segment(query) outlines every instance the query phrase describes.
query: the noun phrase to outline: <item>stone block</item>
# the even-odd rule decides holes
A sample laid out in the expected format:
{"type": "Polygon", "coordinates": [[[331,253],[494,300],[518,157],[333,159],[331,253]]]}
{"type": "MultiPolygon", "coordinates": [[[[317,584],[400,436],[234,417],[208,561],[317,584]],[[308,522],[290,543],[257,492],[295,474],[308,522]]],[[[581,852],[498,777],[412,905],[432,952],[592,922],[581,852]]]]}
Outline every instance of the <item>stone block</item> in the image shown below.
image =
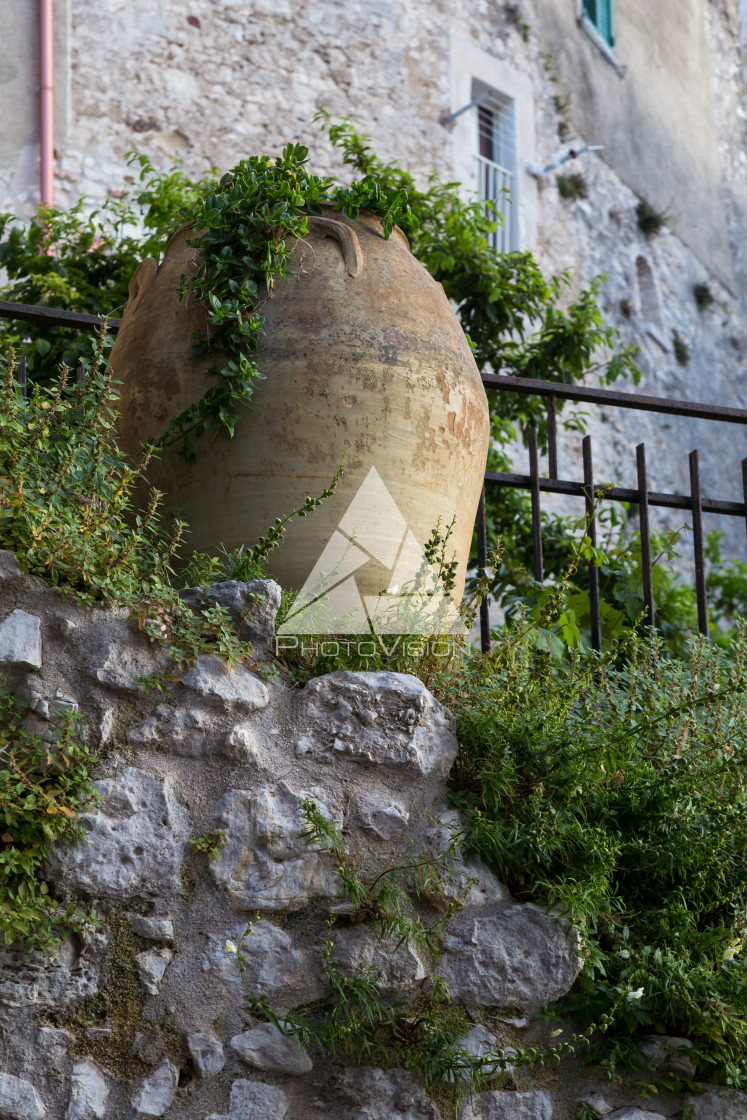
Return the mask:
{"type": "Polygon", "coordinates": [[[173,951],[169,949],[151,949],[135,956],[141,982],[147,993],[151,995],[157,995],[160,983],[168,966],[174,957],[173,951]]]}
{"type": "Polygon", "coordinates": [[[347,1068],[343,1073],[340,1086],[350,1102],[351,1108],[349,1114],[352,1120],[439,1120],[440,1114],[437,1108],[429,1099],[427,1094],[408,1071],[396,1068],[385,1071],[374,1067],[347,1068]]]}
{"type": "Polygon", "coordinates": [[[281,602],[281,588],[272,580],[255,580],[250,582],[225,581],[204,587],[186,588],[179,595],[195,612],[213,605],[219,605],[226,610],[235,624],[240,637],[260,647],[268,647],[274,637],[276,616],[281,602]]]}
{"type": "Polygon", "coordinates": [[[42,664],[41,623],[39,618],[20,609],[14,609],[0,625],[0,670],[18,671],[39,670],[42,664]]]}
{"type": "Polygon", "coordinates": [[[449,926],[438,971],[448,985],[453,999],[461,1003],[528,1010],[538,1010],[570,990],[581,968],[577,936],[565,920],[551,916],[532,904],[497,905],[462,912],[449,926]]]}
{"type": "Polygon", "coordinates": [[[217,718],[211,713],[193,708],[175,709],[168,705],[162,704],[157,706],[154,714],[142,723],[131,727],[127,734],[128,741],[134,745],[146,747],[153,746],[177,755],[189,757],[198,757],[206,753],[210,736],[217,718]]]}
{"type": "Polygon", "coordinates": [[[71,1077],[69,1105],[64,1120],[104,1120],[110,1091],[109,1082],[103,1071],[94,1060],[86,1058],[76,1063],[73,1068],[71,1077]]]}
{"type": "Polygon", "coordinates": [[[145,939],[153,940],[174,941],[174,929],[173,922],[169,917],[153,916],[149,917],[138,914],[129,914],[128,919],[132,930],[136,935],[145,939]]]}
{"type": "MultiPolygon", "coordinates": [[[[473,1057],[478,1058],[495,1053],[497,1049],[501,1049],[507,1056],[515,1053],[512,1048],[499,1046],[494,1035],[483,1024],[478,1024],[458,1040],[458,1045],[473,1057]]],[[[505,1067],[498,1066],[494,1068],[487,1063],[481,1067],[483,1074],[491,1080],[498,1077],[503,1073],[513,1075],[514,1067],[508,1063],[505,1067]]]]}
{"type": "MultiPolygon", "coordinates": [[[[265,920],[253,921],[252,933],[243,941],[241,952],[244,963],[246,983],[258,994],[274,998],[300,982],[302,977],[302,960],[300,952],[293,949],[291,939],[285,931],[265,920]]],[[[202,959],[202,968],[221,981],[240,999],[244,992],[241,980],[237,954],[226,949],[227,941],[236,946],[247,928],[245,922],[231,928],[223,935],[209,935],[208,944],[202,959]]]]}
{"type": "Polygon", "coordinates": [[[284,1036],[272,1023],[264,1023],[259,1026],[231,1038],[230,1045],[243,1061],[259,1069],[292,1076],[299,1076],[311,1071],[313,1064],[307,1052],[300,1044],[297,1038],[284,1036]]]}
{"type": "Polygon", "coordinates": [[[400,768],[415,775],[448,775],[457,753],[457,744],[453,717],[414,676],[384,672],[338,672],[309,681],[300,698],[299,721],[304,730],[296,744],[296,753],[326,760],[341,758],[364,764],[400,768]]]}
{"type": "Polygon", "coordinates": [[[662,1035],[652,1035],[639,1044],[639,1049],[644,1056],[653,1063],[654,1068],[665,1071],[671,1071],[691,1079],[695,1077],[696,1071],[695,1065],[687,1055],[687,1051],[694,1045],[689,1039],[662,1035]]]}
{"type": "Polygon", "coordinates": [[[213,654],[199,658],[192,669],[187,672],[182,679],[182,684],[186,687],[206,696],[222,702],[227,708],[250,712],[264,709],[269,702],[269,693],[264,683],[240,664],[234,665],[229,673],[226,661],[213,654]]]}
{"type": "Polygon", "coordinates": [[[502,1090],[498,1090],[476,1094],[464,1110],[462,1120],[552,1120],[553,1110],[548,1096],[542,1091],[536,1090],[521,1092],[502,1090]]]}
{"type": "Polygon", "coordinates": [[[226,889],[235,908],[242,910],[300,910],[312,900],[336,897],[340,884],[335,858],[302,838],[307,827],[301,808],[302,799],[309,797],[316,802],[322,813],[340,826],[342,814],[330,804],[328,793],[315,787],[306,791],[297,789],[282,781],[275,786],[252,790],[232,790],[223,797],[216,807],[216,826],[225,833],[225,845],[210,863],[210,871],[216,883],[226,889]]]}
{"type": "Polygon", "coordinates": [[[686,1101],[689,1111],[688,1120],[747,1120],[747,1093],[735,1090],[704,1086],[703,1094],[689,1096],[686,1101]]]}
{"type": "Polygon", "coordinates": [[[8,1073],[0,1072],[0,1116],[7,1117],[11,1120],[45,1120],[47,1113],[40,1097],[33,1085],[27,1080],[14,1076],[8,1073]]]}
{"type": "Polygon", "coordinates": [[[66,842],[56,845],[48,858],[48,873],[54,881],[67,888],[80,888],[92,894],[120,898],[141,896],[165,897],[180,890],[179,874],[189,831],[189,816],[174,796],[170,778],[155,778],[136,768],[126,767],[114,777],[95,782],[103,802],[98,809],[82,815],[81,820],[85,833],[85,842],[78,844],[66,842]]]}
{"type": "Polygon", "coordinates": [[[238,1079],[233,1082],[231,1088],[229,1112],[225,1114],[210,1114],[205,1120],[285,1120],[289,1105],[286,1095],[280,1088],[259,1082],[238,1079]]]}
{"type": "Polygon", "coordinates": [[[333,943],[332,962],[345,976],[361,976],[372,970],[378,975],[382,988],[387,994],[400,995],[412,990],[427,974],[412,939],[398,948],[396,938],[382,938],[378,932],[365,926],[355,926],[347,930],[335,930],[332,936],[333,943]]]}
{"type": "Polygon", "coordinates": [[[212,1029],[200,1032],[193,1033],[187,1036],[187,1044],[195,1067],[201,1079],[206,1080],[220,1072],[224,1068],[225,1061],[222,1043],[212,1029]]]}
{"type": "Polygon", "coordinates": [[[161,1117],[168,1110],[171,1105],[178,1080],[178,1069],[165,1057],[157,1068],[147,1077],[143,1080],[132,1098],[132,1107],[137,1114],[152,1117],[161,1117]]]}
{"type": "Polygon", "coordinates": [[[387,799],[381,800],[372,800],[368,796],[364,801],[362,797],[358,799],[357,812],[357,819],[360,826],[367,831],[372,833],[380,839],[386,841],[390,840],[404,833],[407,828],[410,814],[402,804],[387,799]]]}
{"type": "Polygon", "coordinates": [[[15,554],[7,550],[0,550],[0,581],[8,581],[18,579],[22,577],[22,572],[17,558],[15,554]]]}
{"type": "Polygon", "coordinates": [[[166,659],[162,651],[160,659],[152,650],[139,649],[113,641],[106,643],[101,649],[94,650],[89,663],[89,674],[95,680],[116,692],[126,693],[137,693],[143,689],[138,679],[146,677],[155,671],[159,663],[166,659]]]}

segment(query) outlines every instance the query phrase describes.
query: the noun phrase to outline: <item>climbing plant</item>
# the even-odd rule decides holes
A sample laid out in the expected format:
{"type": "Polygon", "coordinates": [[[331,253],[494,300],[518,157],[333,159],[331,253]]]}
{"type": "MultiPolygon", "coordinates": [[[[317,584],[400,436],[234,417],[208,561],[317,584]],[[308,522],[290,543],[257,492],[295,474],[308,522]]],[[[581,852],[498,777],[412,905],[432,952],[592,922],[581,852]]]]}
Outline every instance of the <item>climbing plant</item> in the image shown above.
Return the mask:
{"type": "Polygon", "coordinates": [[[299,144],[289,144],[275,161],[264,155],[243,160],[204,195],[199,195],[179,210],[179,223],[196,230],[189,244],[199,251],[195,275],[183,277],[180,293],[182,299],[192,293],[205,307],[208,327],[191,348],[194,356],[210,351],[221,354],[221,362],[210,368],[217,380],[202,397],[171,421],[164,445],[178,443],[182,454],[193,455],[189,436],[198,436],[206,430],[219,429],[233,436],[237,419],[237,406],[250,404],[256,381],[264,377],[253,356],[263,331],[264,317],[259,304],[272,295],[275,283],[290,273],[289,261],[295,242],[308,234],[307,215],[322,213],[321,203],[330,204],[353,220],[362,208],[381,216],[384,236],[388,238],[396,222],[408,228],[415,223],[404,190],[390,189],[371,174],[348,187],[338,186],[308,170],[308,148],[299,144]]]}

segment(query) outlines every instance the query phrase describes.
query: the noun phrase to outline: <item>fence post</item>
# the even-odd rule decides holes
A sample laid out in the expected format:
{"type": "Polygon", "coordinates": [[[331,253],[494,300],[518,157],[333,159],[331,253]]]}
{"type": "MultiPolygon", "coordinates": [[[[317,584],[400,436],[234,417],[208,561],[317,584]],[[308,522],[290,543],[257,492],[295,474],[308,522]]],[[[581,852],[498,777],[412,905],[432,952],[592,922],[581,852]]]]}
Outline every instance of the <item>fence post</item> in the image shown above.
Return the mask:
{"type": "Polygon", "coordinates": [[[708,631],[707,601],[704,556],[704,551],[702,517],[702,502],[699,469],[699,456],[697,448],[691,452],[689,457],[694,549],[696,593],[697,602],[698,624],[700,633],[707,636],[708,631]]]}
{"type": "MultiPolygon", "coordinates": [[[[595,499],[594,490],[591,438],[588,434],[583,440],[582,446],[583,452],[584,486],[586,510],[588,526],[587,533],[592,547],[596,547],[595,499]]],[[[589,584],[591,640],[592,649],[601,653],[601,626],[598,569],[592,556],[588,566],[589,584]]]]}
{"type": "Polygon", "coordinates": [[[547,399],[548,448],[548,474],[550,479],[558,479],[557,444],[556,403],[556,397],[552,393],[547,399]]]}
{"type": "Polygon", "coordinates": [[[649,519],[648,490],[645,444],[640,442],[636,449],[638,485],[638,494],[640,537],[643,593],[646,610],[646,624],[654,627],[655,621],[649,519]]]}
{"type": "MultiPolygon", "coordinates": [[[[487,566],[487,542],[485,496],[485,486],[483,482],[477,513],[477,537],[478,571],[479,576],[484,577],[487,566]]],[[[480,622],[481,649],[483,653],[489,652],[491,647],[489,619],[489,603],[487,594],[480,604],[479,612],[480,622]]]]}
{"type": "Polygon", "coordinates": [[[531,488],[531,507],[533,550],[533,570],[534,578],[538,583],[543,583],[543,552],[541,514],[539,473],[537,439],[537,429],[533,427],[529,429],[528,436],[531,488]]]}

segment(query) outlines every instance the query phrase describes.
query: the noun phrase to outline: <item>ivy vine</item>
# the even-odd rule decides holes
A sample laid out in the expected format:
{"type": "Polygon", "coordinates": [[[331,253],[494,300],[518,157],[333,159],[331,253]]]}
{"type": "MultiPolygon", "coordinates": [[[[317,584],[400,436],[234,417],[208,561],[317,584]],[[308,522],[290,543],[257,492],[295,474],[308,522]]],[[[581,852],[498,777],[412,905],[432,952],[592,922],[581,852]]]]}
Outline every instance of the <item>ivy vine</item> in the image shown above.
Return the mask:
{"type": "Polygon", "coordinates": [[[173,419],[158,444],[162,447],[178,444],[179,453],[188,458],[195,457],[191,439],[208,430],[220,430],[234,436],[240,406],[250,406],[256,383],[265,378],[253,356],[265,326],[260,304],[271,297],[277,280],[290,275],[289,261],[295,242],[308,234],[307,216],[323,214],[321,203],[331,203],[346,218],[355,220],[362,208],[380,217],[384,236],[388,239],[395,224],[411,229],[417,223],[404,189],[386,189],[376,175],[368,175],[346,187],[308,171],[308,147],[290,143],[276,161],[264,154],[243,160],[214,186],[179,209],[179,224],[198,231],[187,243],[199,251],[194,276],[183,276],[179,292],[181,302],[191,294],[206,308],[206,332],[195,331],[190,356],[216,351],[225,360],[210,367],[217,380],[202,397],[173,419]]]}

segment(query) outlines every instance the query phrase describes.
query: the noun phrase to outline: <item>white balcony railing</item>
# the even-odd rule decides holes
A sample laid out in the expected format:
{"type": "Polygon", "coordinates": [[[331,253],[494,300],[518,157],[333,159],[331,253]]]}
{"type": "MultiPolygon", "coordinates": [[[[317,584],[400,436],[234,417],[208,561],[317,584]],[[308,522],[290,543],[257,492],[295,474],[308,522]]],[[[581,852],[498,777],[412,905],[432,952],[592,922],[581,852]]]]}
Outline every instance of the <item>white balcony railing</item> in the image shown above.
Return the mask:
{"type": "Polygon", "coordinates": [[[490,216],[500,217],[502,220],[488,241],[497,252],[509,252],[511,248],[511,203],[512,173],[498,164],[485,157],[476,155],[477,188],[480,199],[490,202],[493,206],[490,211],[490,216]]]}

